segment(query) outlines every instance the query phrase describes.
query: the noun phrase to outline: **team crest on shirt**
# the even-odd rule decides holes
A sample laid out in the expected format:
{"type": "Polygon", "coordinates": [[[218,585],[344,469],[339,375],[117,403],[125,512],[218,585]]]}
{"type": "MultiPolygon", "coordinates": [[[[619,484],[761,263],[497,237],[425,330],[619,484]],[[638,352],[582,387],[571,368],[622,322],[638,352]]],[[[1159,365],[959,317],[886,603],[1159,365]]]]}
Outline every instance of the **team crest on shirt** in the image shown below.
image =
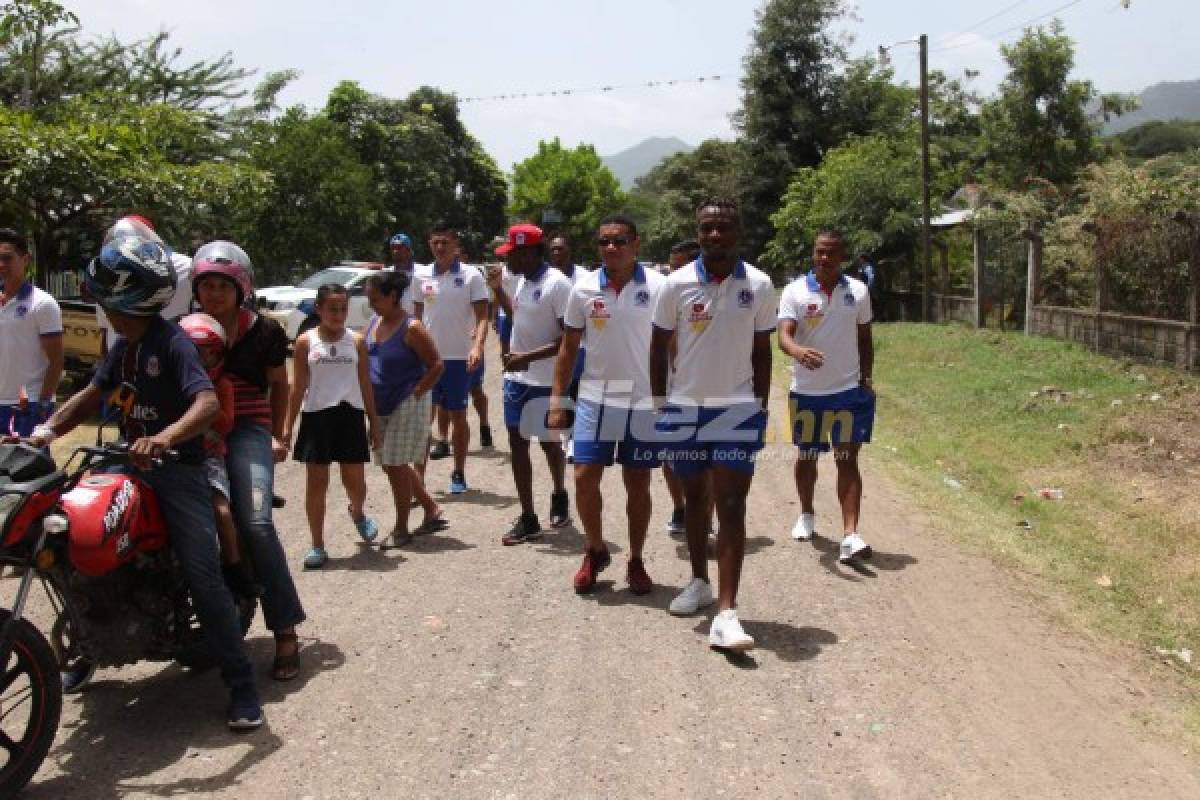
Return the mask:
{"type": "Polygon", "coordinates": [[[824,313],[819,303],[808,303],[804,315],[806,324],[808,328],[813,329],[819,326],[823,320],[824,313]]]}
{"type": "Polygon", "coordinates": [[[539,288],[534,290],[532,294],[532,302],[536,304],[539,302],[542,296],[542,290],[539,288]]]}
{"type": "Polygon", "coordinates": [[[740,308],[748,308],[752,306],[754,299],[754,291],[745,288],[738,291],[737,296],[737,303],[740,308]]]}
{"type": "Polygon", "coordinates": [[[161,372],[161,368],[158,356],[152,355],[148,357],[146,364],[146,373],[151,377],[158,377],[161,372]]]}
{"type": "Polygon", "coordinates": [[[703,302],[693,302],[690,307],[690,311],[688,317],[688,322],[693,332],[698,334],[703,332],[711,321],[712,317],[707,303],[703,302]]]}
{"type": "Polygon", "coordinates": [[[29,308],[27,305],[21,304],[16,307],[15,314],[18,319],[24,318],[28,312],[29,308]]]}
{"type": "Polygon", "coordinates": [[[464,284],[464,279],[460,276],[456,276],[453,281],[454,288],[463,288],[464,284]]]}
{"type": "Polygon", "coordinates": [[[846,307],[852,307],[856,304],[856,300],[853,294],[847,292],[844,296],[843,302],[846,307]]]}
{"type": "Polygon", "coordinates": [[[634,302],[636,307],[647,307],[649,302],[650,295],[648,291],[644,289],[640,289],[635,295],[634,302]]]}
{"type": "Polygon", "coordinates": [[[596,330],[603,330],[608,321],[611,317],[611,313],[608,308],[605,299],[600,297],[592,299],[589,310],[589,319],[596,330]]]}

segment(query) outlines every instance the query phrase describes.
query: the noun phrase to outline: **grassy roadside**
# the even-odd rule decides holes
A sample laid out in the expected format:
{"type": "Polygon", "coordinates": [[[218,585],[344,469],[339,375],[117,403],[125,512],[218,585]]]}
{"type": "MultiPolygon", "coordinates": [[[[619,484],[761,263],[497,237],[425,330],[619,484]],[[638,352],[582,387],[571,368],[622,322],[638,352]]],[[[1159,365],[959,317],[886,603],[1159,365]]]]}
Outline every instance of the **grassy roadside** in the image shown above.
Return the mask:
{"type": "MultiPolygon", "coordinates": [[[[880,398],[875,440],[869,456],[912,494],[950,535],[1004,564],[1035,577],[1030,587],[1046,594],[1072,623],[1119,639],[1176,668],[1193,688],[1200,687],[1200,652],[1189,665],[1187,650],[1200,651],[1200,426],[1200,381],[1177,373],[1097,356],[1078,346],[1053,340],[946,326],[897,324],[876,326],[876,384],[880,398]],[[1062,489],[1062,500],[1041,498],[1041,488],[1062,489]]],[[[1200,702],[1189,714],[1193,733],[1200,733],[1200,702]]],[[[780,383],[789,365],[777,359],[780,383]]]]}

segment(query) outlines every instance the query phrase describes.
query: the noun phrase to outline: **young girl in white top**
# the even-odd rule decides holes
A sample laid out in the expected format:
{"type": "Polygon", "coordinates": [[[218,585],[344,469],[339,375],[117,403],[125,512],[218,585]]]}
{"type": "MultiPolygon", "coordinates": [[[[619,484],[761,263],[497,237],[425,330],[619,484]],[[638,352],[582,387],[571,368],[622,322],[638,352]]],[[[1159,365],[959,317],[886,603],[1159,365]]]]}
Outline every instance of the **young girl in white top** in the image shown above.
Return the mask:
{"type": "Polygon", "coordinates": [[[297,415],[302,419],[292,456],[306,465],[306,493],[305,508],[313,543],[303,560],[305,569],[320,569],[328,559],[323,533],[330,464],[336,462],[349,500],[349,512],[360,536],[369,543],[379,535],[376,523],[363,511],[366,495],[364,464],[370,460],[370,449],[379,447],[380,431],[369,380],[367,348],[362,336],[347,329],[348,291],[339,284],[325,284],[318,289],[315,307],[321,324],[297,338],[295,345],[293,384],[283,442],[289,444],[297,415]]]}

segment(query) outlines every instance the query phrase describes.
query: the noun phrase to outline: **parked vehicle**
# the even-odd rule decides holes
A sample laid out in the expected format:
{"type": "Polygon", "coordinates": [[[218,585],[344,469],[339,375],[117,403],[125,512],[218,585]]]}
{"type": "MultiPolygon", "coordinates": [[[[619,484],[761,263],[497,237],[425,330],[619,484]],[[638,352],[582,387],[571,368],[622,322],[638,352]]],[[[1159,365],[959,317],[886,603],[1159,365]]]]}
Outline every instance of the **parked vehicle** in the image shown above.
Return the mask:
{"type": "Polygon", "coordinates": [[[58,299],[61,310],[64,336],[63,342],[65,361],[65,367],[68,372],[85,373],[90,372],[101,360],[104,333],[97,320],[95,305],[79,299],[58,299]]]}
{"type": "MultiPolygon", "coordinates": [[[[0,797],[11,797],[32,778],[49,751],[58,727],[63,693],[78,691],[90,680],[96,668],[121,666],[144,660],[169,661],[195,667],[209,660],[184,577],[168,544],[167,530],[153,490],[136,476],[101,471],[130,461],[124,443],[77,448],[61,470],[44,451],[25,444],[0,444],[0,565],[15,567],[22,575],[11,611],[0,608],[0,760],[0,797]],[[55,615],[49,631],[43,634],[24,616],[34,583],[42,584],[55,615]]],[[[256,599],[238,599],[244,631],[254,616],[256,599]]]]}
{"type": "Polygon", "coordinates": [[[324,284],[335,283],[345,286],[349,294],[349,314],[346,324],[350,329],[360,331],[364,329],[372,314],[365,298],[365,282],[367,277],[384,267],[381,263],[353,262],[326,268],[310,276],[296,286],[277,286],[258,289],[256,295],[258,305],[264,314],[277,320],[284,328],[290,340],[294,340],[305,329],[304,323],[311,315],[312,303],[315,299],[317,289],[324,284]]]}

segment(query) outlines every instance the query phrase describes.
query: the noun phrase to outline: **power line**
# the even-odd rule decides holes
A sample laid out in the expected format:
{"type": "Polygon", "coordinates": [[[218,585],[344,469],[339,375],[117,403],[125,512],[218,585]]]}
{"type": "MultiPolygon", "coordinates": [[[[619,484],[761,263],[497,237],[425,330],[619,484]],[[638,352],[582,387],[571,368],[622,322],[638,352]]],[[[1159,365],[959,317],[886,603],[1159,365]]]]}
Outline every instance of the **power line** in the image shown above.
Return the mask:
{"type": "Polygon", "coordinates": [[[1004,15],[1018,7],[1025,4],[1029,0],[1017,0],[1017,1],[1005,7],[999,11],[983,19],[968,26],[962,31],[944,38],[939,44],[944,44],[967,35],[973,32],[978,28],[1004,15]]]}
{"type": "MultiPolygon", "coordinates": [[[[1011,32],[1024,29],[1034,23],[1069,9],[1085,1],[1083,0],[1072,0],[1056,8],[1018,24],[1002,30],[983,38],[998,38],[1006,35],[1011,32]]],[[[944,46],[930,52],[940,52],[959,48],[976,44],[975,40],[944,46]]]]}
{"type": "Polygon", "coordinates": [[[460,103],[471,103],[518,100],[535,98],[569,96],[592,93],[607,93],[639,88],[657,88],[670,87],[687,84],[699,84],[727,80],[733,77],[729,75],[713,75],[688,78],[657,80],[626,84],[523,92],[511,92],[504,94],[458,98],[460,103]]]}

